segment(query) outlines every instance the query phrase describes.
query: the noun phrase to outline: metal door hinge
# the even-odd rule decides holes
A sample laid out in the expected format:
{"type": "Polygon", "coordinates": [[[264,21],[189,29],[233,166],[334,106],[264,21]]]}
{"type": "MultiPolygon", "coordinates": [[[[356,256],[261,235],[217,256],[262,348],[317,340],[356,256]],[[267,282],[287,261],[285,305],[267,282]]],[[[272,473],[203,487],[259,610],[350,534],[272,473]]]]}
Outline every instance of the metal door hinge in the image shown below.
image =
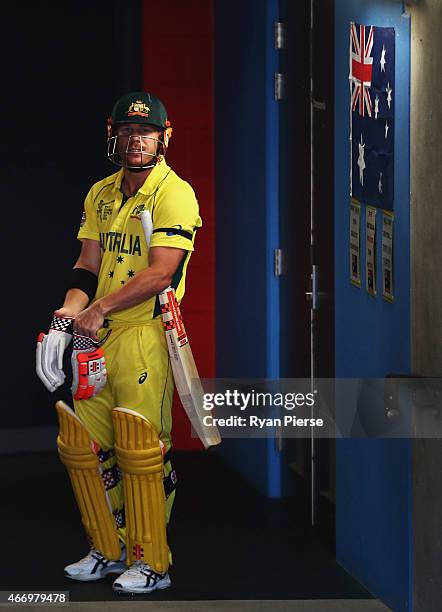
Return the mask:
{"type": "Polygon", "coordinates": [[[287,28],[285,22],[274,22],[274,39],[275,49],[283,49],[287,48],[287,28]]]}
{"type": "Polygon", "coordinates": [[[279,248],[274,249],[274,270],[275,276],[281,276],[286,274],[286,259],[285,252],[279,248]]]}
{"type": "Polygon", "coordinates": [[[286,98],[287,83],[287,79],[285,74],[281,73],[275,73],[274,78],[274,97],[276,101],[282,100],[286,98]]]}

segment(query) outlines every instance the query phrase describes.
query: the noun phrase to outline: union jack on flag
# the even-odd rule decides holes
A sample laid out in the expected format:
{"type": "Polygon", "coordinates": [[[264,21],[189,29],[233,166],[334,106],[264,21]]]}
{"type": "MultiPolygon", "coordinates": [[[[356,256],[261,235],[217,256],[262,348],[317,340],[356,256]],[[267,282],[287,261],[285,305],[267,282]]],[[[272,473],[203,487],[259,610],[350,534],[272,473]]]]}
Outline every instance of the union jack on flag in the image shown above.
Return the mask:
{"type": "Polygon", "coordinates": [[[365,108],[370,118],[372,113],[372,107],[370,95],[368,89],[371,85],[373,68],[373,59],[371,56],[373,45],[373,27],[369,28],[367,38],[366,35],[366,29],[364,25],[359,25],[359,34],[356,25],[352,22],[351,27],[352,50],[351,52],[351,76],[353,83],[353,89],[351,103],[353,112],[357,106],[361,116],[365,116],[365,108]]]}
{"type": "Polygon", "coordinates": [[[395,87],[395,29],[350,23],[350,107],[351,123],[350,128],[351,150],[351,195],[360,202],[392,210],[394,198],[394,129],[395,87]]]}

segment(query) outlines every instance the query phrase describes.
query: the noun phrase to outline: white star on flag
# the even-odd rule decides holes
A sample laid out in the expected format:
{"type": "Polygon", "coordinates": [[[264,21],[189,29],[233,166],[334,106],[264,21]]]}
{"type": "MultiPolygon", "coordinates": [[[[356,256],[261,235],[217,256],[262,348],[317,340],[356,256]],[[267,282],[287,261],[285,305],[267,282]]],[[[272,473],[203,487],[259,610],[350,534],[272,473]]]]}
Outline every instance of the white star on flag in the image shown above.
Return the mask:
{"type": "Polygon", "coordinates": [[[380,63],[381,68],[381,72],[385,72],[385,68],[386,60],[385,58],[386,52],[384,44],[382,49],[380,63]]]}
{"type": "Polygon", "coordinates": [[[376,95],[375,102],[375,119],[377,119],[379,112],[379,99],[378,95],[376,95]]]}
{"type": "Polygon", "coordinates": [[[388,123],[386,120],[385,127],[385,139],[387,139],[389,127],[388,123]]]}
{"type": "Polygon", "coordinates": [[[387,94],[387,99],[388,107],[390,110],[392,98],[392,90],[389,83],[388,82],[386,90],[387,94]]]}
{"type": "Polygon", "coordinates": [[[359,156],[358,160],[359,172],[359,179],[361,184],[363,185],[363,181],[364,175],[363,177],[364,170],[366,166],[364,156],[365,143],[363,143],[362,134],[361,132],[361,134],[360,143],[358,143],[359,149],[359,156]]]}
{"type": "Polygon", "coordinates": [[[378,186],[378,190],[380,194],[384,193],[382,191],[382,172],[380,172],[380,174],[378,186]]]}

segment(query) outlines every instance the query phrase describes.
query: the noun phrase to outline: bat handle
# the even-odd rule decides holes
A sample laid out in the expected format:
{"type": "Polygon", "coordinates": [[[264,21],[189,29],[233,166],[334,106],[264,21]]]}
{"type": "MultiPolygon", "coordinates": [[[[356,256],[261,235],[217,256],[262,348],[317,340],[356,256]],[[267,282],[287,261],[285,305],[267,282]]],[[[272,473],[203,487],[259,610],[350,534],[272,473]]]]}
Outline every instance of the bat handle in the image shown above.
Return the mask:
{"type": "Polygon", "coordinates": [[[146,241],[148,247],[149,247],[153,230],[153,226],[151,214],[149,211],[145,210],[140,213],[141,221],[146,241]]]}

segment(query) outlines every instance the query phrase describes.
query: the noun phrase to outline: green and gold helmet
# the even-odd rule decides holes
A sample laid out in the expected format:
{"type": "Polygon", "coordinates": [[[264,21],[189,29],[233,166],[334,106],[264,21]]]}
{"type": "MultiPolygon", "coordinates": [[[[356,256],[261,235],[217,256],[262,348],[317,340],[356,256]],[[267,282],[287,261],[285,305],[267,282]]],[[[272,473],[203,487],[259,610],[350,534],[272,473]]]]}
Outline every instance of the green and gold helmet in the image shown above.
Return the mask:
{"type": "Polygon", "coordinates": [[[122,96],[115,104],[110,118],[112,125],[123,123],[147,123],[159,127],[162,131],[169,127],[166,108],[159,98],[147,92],[131,92],[122,96]]]}
{"type": "Polygon", "coordinates": [[[142,170],[153,167],[165,156],[172,131],[165,106],[160,99],[148,92],[139,91],[128,93],[119,98],[115,104],[108,120],[108,158],[114,164],[134,170],[142,170]],[[122,148],[122,139],[120,126],[125,124],[151,125],[163,134],[158,138],[136,135],[123,136],[127,140],[125,148],[122,148]],[[140,161],[135,165],[128,160],[130,149],[134,144],[136,138],[140,154],[140,161]],[[156,141],[158,145],[154,154],[147,152],[147,148],[142,148],[146,143],[146,139],[156,141]],[[143,159],[149,156],[149,160],[143,159]]]}

